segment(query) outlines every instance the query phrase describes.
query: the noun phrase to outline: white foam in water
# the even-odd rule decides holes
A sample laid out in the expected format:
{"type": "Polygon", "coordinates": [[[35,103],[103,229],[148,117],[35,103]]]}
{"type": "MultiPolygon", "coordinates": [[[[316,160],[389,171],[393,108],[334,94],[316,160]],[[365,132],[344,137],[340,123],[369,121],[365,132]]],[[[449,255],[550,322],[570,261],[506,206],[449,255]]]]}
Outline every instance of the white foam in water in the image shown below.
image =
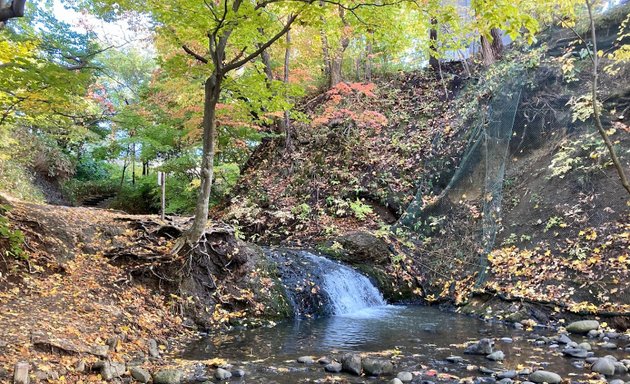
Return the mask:
{"type": "Polygon", "coordinates": [[[386,302],[377,288],[372,284],[368,278],[351,268],[319,256],[308,253],[305,255],[314,262],[318,264],[323,272],[323,289],[325,293],[329,298],[332,311],[335,315],[358,314],[367,308],[385,306],[386,302]]]}

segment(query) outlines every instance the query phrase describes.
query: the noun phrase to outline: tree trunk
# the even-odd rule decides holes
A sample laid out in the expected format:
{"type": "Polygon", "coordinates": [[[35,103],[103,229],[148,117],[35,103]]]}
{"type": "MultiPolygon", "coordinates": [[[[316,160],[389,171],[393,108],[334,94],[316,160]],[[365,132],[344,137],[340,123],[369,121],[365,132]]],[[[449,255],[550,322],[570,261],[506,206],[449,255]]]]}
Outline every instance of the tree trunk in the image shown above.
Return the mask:
{"type": "Polygon", "coordinates": [[[273,74],[272,70],[271,59],[269,53],[265,49],[261,54],[261,59],[264,65],[264,70],[268,81],[270,84],[273,80],[273,74]]]}
{"type": "Polygon", "coordinates": [[[589,15],[593,48],[591,57],[593,64],[592,77],[593,75],[591,92],[592,93],[593,116],[596,127],[608,150],[619,177],[622,185],[626,191],[630,194],[630,183],[627,178],[620,160],[616,153],[614,146],[605,130],[601,121],[601,113],[597,97],[598,79],[598,73],[599,59],[597,49],[597,41],[594,18],[592,11],[592,4],[589,0],[585,0],[589,15]]]}
{"type": "Polygon", "coordinates": [[[205,82],[204,101],[203,132],[203,144],[201,170],[201,183],[196,205],[194,221],[186,236],[189,243],[194,243],[198,241],[204,232],[208,221],[209,203],[213,178],[213,172],[215,145],[216,119],[215,121],[216,108],[219,98],[221,87],[222,76],[215,71],[205,82]]]}
{"type": "Polygon", "coordinates": [[[133,151],[132,158],[132,185],[135,185],[136,179],[135,165],[136,163],[136,143],[133,143],[132,148],[132,153],[133,151]]]}
{"type": "Polygon", "coordinates": [[[433,18],[431,20],[431,27],[429,37],[429,54],[430,52],[429,64],[433,70],[437,72],[439,68],[439,60],[437,57],[437,47],[438,49],[437,40],[438,36],[437,23],[437,19],[433,18]]]}
{"type": "Polygon", "coordinates": [[[349,24],[345,18],[345,10],[340,5],[339,10],[339,15],[342,21],[344,27],[342,32],[342,36],[340,42],[340,46],[331,59],[331,64],[329,82],[329,87],[332,88],[343,80],[342,73],[343,60],[345,51],[349,45],[350,40],[348,36],[346,35],[349,24]]]}
{"type": "Polygon", "coordinates": [[[501,56],[503,46],[501,38],[501,33],[499,29],[493,28],[491,31],[491,41],[484,35],[481,36],[481,46],[483,62],[484,66],[489,66],[498,60],[501,56]]]}
{"type": "MultiPolygon", "coordinates": [[[[284,61],[284,76],[283,80],[286,87],[288,87],[290,70],[290,57],[291,49],[290,51],[291,43],[291,38],[290,31],[287,31],[286,36],[286,45],[284,61]]],[[[283,126],[285,135],[285,150],[289,151],[292,145],[291,141],[290,128],[290,120],[289,111],[285,109],[284,114],[283,126]]]]}
{"type": "Polygon", "coordinates": [[[367,37],[366,48],[365,71],[365,82],[371,82],[372,78],[372,69],[373,63],[372,59],[373,51],[373,33],[374,32],[370,31],[367,37]]]}

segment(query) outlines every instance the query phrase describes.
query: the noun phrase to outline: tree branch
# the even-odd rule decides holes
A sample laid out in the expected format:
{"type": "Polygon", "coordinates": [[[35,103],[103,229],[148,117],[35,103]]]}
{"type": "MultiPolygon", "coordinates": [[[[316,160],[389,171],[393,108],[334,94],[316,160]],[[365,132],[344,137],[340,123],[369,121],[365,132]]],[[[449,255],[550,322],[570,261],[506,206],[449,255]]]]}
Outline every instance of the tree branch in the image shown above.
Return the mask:
{"type": "Polygon", "coordinates": [[[198,54],[188,47],[187,45],[183,44],[182,47],[185,52],[192,56],[199,61],[205,64],[208,64],[209,60],[204,57],[198,54]]]}
{"type": "Polygon", "coordinates": [[[286,33],[291,27],[293,23],[297,18],[297,13],[289,16],[288,20],[284,27],[279,32],[266,42],[258,47],[255,51],[243,58],[239,60],[235,59],[231,60],[228,64],[224,66],[224,73],[229,71],[240,67],[252,60],[259,55],[266,49],[268,48],[276,41],[286,34],[286,33]]]}

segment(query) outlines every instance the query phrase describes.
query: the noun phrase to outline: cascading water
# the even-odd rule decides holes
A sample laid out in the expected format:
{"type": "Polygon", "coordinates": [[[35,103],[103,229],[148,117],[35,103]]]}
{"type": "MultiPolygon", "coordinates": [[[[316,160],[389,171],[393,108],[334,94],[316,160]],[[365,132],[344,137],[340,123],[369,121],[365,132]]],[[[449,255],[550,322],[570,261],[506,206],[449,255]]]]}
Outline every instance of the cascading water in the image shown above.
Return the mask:
{"type": "Polygon", "coordinates": [[[341,315],[355,313],[367,308],[387,305],[382,295],[366,276],[347,266],[303,250],[268,250],[268,255],[277,263],[279,274],[296,317],[306,316],[341,315]]]}
{"type": "Polygon", "coordinates": [[[329,304],[332,313],[336,315],[353,313],[365,308],[387,305],[382,295],[367,277],[346,266],[308,252],[302,251],[307,258],[311,259],[315,263],[319,265],[321,270],[326,271],[323,276],[323,285],[324,293],[329,297],[329,304]]]}

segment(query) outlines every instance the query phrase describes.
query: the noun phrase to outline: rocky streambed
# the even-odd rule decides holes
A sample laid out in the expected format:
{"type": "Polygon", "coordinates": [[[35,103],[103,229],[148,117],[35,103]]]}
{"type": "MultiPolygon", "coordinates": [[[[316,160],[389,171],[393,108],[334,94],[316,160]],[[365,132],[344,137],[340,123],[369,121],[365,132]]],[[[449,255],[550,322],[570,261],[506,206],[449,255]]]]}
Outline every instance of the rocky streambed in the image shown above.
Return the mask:
{"type": "Polygon", "coordinates": [[[219,381],[280,384],[313,382],[328,383],[423,383],[452,382],[508,384],[518,382],[546,383],[605,381],[619,384],[630,380],[630,335],[608,329],[597,321],[579,322],[555,329],[539,326],[527,321],[514,324],[489,323],[454,313],[443,312],[436,308],[382,306],[351,314],[326,318],[282,323],[270,328],[236,330],[219,336],[207,336],[188,346],[183,357],[198,366],[198,375],[188,376],[191,381],[219,381]],[[200,362],[221,357],[215,368],[203,368],[200,362]]]}

